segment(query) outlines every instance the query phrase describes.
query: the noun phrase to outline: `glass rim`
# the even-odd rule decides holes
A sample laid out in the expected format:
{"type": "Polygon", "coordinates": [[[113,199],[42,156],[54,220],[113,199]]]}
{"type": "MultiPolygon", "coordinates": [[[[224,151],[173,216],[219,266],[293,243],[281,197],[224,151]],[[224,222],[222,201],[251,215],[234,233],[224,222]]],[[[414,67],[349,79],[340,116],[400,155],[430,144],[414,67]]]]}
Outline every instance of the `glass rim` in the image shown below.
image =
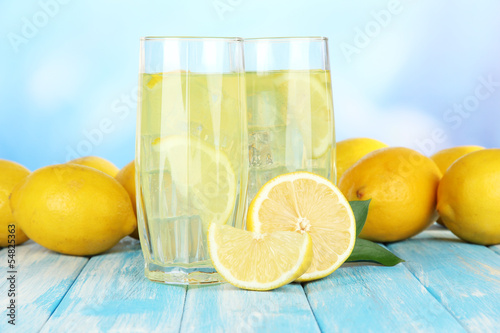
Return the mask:
{"type": "Polygon", "coordinates": [[[244,38],[245,43],[246,42],[269,41],[282,41],[284,42],[296,40],[315,41],[328,41],[328,38],[323,36],[289,36],[287,37],[264,37],[244,38]]]}
{"type": "Polygon", "coordinates": [[[211,40],[232,41],[236,41],[240,42],[244,40],[243,38],[239,37],[226,37],[204,36],[145,36],[140,38],[141,41],[154,41],[175,40],[211,40]]]}

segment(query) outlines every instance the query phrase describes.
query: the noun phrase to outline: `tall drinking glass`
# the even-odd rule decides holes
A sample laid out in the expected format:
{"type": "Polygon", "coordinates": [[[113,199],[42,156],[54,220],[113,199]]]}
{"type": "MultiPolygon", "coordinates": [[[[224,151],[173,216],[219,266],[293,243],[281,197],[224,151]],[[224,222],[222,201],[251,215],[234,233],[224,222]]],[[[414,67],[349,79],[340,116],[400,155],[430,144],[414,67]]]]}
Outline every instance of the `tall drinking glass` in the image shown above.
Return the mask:
{"type": "Polygon", "coordinates": [[[245,40],[245,57],[248,119],[250,176],[249,185],[249,200],[253,198],[260,188],[269,180],[283,173],[298,171],[309,171],[327,178],[335,182],[336,178],[335,165],[335,141],[333,108],[327,38],[321,37],[292,37],[288,38],[258,38],[245,40]]]}
{"type": "Polygon", "coordinates": [[[145,275],[151,280],[164,283],[179,284],[200,284],[219,283],[221,279],[212,266],[207,249],[207,230],[210,223],[226,224],[242,228],[246,207],[246,195],[248,176],[248,139],[246,118],[243,43],[240,38],[162,37],[147,37],[141,39],[140,76],[139,81],[140,93],[138,113],[136,152],[136,169],[139,235],[145,260],[145,275]]]}

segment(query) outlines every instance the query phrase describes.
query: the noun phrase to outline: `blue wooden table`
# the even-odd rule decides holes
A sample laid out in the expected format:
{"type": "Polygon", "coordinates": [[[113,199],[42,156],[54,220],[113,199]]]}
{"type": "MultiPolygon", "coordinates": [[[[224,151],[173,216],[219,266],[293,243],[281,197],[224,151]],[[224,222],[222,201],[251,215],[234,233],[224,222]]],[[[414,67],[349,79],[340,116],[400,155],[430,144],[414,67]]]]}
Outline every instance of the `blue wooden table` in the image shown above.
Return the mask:
{"type": "Polygon", "coordinates": [[[31,241],[17,247],[16,304],[16,327],[7,323],[6,308],[9,303],[8,296],[7,249],[0,250],[1,302],[0,332],[219,332],[487,332],[500,332],[500,246],[488,247],[464,243],[442,227],[435,226],[410,240],[387,245],[390,250],[407,261],[390,268],[368,263],[345,264],[330,276],[321,280],[303,284],[291,284],[270,292],[255,292],[240,290],[228,284],[199,287],[167,286],[151,282],[143,276],[143,262],[139,242],[127,237],[107,253],[89,258],[66,256],[45,249],[31,241]]]}

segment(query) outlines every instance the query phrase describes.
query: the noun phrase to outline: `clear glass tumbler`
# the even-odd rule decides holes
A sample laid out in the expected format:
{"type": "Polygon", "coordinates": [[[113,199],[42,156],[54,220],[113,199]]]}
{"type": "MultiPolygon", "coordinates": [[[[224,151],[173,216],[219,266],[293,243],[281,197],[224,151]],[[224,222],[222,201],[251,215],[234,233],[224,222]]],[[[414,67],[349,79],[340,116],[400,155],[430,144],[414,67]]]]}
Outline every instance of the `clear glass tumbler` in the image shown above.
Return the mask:
{"type": "Polygon", "coordinates": [[[226,224],[242,228],[246,211],[246,196],[248,177],[248,147],[243,50],[243,41],[239,38],[169,37],[146,37],[141,39],[138,118],[136,150],[136,170],[139,234],[145,261],[145,275],[152,281],[174,284],[206,284],[222,282],[221,278],[213,268],[207,249],[207,230],[210,223],[226,224]]]}
{"type": "Polygon", "coordinates": [[[321,37],[288,37],[284,38],[259,38],[245,39],[245,55],[249,148],[250,177],[249,182],[249,197],[251,201],[261,187],[269,180],[281,174],[297,171],[308,171],[336,181],[335,162],[335,141],[334,120],[327,38],[321,37]]]}

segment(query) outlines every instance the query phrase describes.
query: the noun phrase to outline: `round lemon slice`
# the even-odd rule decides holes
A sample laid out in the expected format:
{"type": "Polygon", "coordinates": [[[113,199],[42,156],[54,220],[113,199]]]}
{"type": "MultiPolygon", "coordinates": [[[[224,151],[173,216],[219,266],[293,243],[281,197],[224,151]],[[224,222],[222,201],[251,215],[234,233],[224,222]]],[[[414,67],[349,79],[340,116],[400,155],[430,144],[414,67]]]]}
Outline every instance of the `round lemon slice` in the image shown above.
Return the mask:
{"type": "Polygon", "coordinates": [[[259,233],[268,233],[278,231],[294,231],[301,234],[309,233],[313,241],[313,261],[306,273],[296,280],[302,282],[314,280],[327,276],[337,269],[348,258],[352,251],[355,243],[355,219],[351,208],[347,200],[338,188],[326,178],[307,172],[295,172],[278,176],[272,179],[262,187],[250,205],[247,220],[247,229],[259,233]]]}
{"type": "Polygon", "coordinates": [[[176,190],[188,205],[197,210],[201,216],[203,225],[207,228],[209,223],[224,224],[228,221],[233,211],[237,195],[236,177],[227,155],[220,149],[196,137],[172,135],[156,139],[152,144],[154,151],[158,153],[160,161],[165,161],[165,174],[170,173],[171,181],[176,190]]]}
{"type": "Polygon", "coordinates": [[[242,230],[225,225],[211,224],[208,231],[208,244],[210,256],[216,270],[223,278],[236,287],[251,290],[270,290],[280,287],[293,281],[304,273],[310,266],[312,259],[312,239],[307,233],[299,234],[294,232],[280,231],[272,233],[261,234],[242,230]]]}

